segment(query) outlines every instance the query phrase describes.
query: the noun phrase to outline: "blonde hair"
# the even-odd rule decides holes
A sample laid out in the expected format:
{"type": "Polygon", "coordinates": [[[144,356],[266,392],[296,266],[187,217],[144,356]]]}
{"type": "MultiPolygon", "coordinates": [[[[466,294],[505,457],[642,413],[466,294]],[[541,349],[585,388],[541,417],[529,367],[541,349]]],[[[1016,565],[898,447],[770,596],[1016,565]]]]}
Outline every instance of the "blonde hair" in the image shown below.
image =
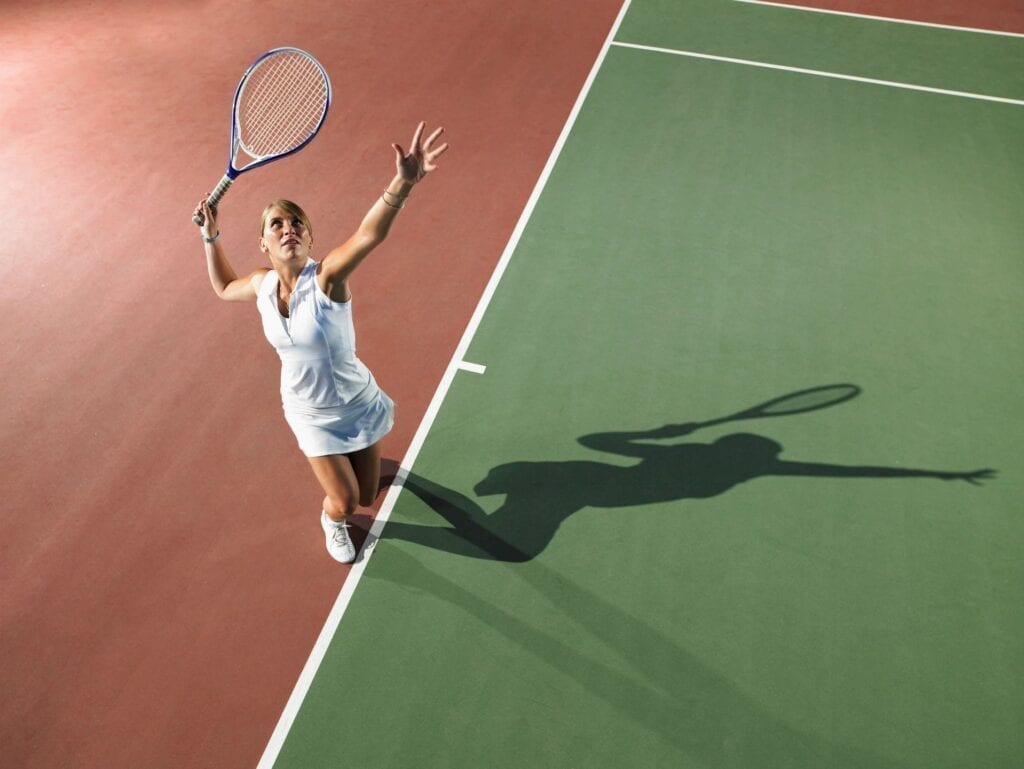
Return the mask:
{"type": "Polygon", "coordinates": [[[278,199],[268,204],[263,211],[260,221],[260,230],[259,234],[262,238],[270,211],[276,207],[282,209],[290,216],[300,219],[310,236],[312,236],[312,227],[309,218],[302,208],[297,204],[291,201],[284,199],[278,199]]]}

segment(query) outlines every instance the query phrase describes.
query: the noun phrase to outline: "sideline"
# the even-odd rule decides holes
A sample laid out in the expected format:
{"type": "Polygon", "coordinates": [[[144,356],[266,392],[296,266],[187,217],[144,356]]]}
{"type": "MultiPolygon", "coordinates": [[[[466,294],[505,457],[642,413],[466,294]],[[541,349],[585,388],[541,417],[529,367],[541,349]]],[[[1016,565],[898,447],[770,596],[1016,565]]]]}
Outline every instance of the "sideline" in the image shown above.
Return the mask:
{"type": "Polygon", "coordinates": [[[377,515],[369,534],[338,595],[258,764],[256,769],[272,769],[319,667],[334,636],[401,491],[403,485],[430,430],[457,372],[465,366],[464,357],[535,207],[630,4],[632,0],[625,0],[610,30],[511,236],[427,409],[377,515]]]}

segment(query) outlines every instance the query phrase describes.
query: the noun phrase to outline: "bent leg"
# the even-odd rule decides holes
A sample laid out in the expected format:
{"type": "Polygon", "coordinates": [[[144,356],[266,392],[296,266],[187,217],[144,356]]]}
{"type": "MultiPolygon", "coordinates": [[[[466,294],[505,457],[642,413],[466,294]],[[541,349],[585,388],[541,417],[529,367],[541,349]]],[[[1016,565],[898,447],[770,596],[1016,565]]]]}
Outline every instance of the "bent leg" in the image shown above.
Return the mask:
{"type": "Polygon", "coordinates": [[[322,506],[330,519],[339,522],[353,514],[358,506],[358,483],[350,461],[345,455],[330,455],[308,458],[311,466],[326,495],[322,506]]]}
{"type": "Polygon", "coordinates": [[[359,505],[369,506],[377,495],[380,477],[380,448],[378,443],[366,449],[346,455],[331,455],[308,458],[313,471],[325,492],[324,509],[332,520],[341,521],[355,512],[359,505]]]}

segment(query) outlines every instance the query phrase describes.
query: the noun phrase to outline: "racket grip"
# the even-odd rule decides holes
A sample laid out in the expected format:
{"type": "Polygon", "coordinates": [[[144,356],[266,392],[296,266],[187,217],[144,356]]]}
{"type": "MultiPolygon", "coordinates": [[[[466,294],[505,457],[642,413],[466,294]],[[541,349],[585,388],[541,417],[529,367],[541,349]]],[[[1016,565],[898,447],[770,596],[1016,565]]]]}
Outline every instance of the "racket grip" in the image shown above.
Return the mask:
{"type": "MultiPolygon", "coordinates": [[[[206,202],[212,208],[216,208],[218,204],[232,184],[234,180],[230,177],[225,175],[218,184],[213,191],[208,197],[206,202]]],[[[194,223],[201,226],[205,220],[201,214],[197,214],[193,219],[194,223]]]]}

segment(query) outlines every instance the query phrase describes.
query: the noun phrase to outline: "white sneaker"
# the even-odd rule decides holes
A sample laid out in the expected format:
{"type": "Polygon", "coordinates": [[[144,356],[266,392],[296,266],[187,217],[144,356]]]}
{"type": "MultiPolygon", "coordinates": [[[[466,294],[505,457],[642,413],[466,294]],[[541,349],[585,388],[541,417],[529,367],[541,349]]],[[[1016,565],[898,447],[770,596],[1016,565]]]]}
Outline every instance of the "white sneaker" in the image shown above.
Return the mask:
{"type": "Polygon", "coordinates": [[[326,538],[326,547],[332,558],[341,563],[352,563],[356,557],[356,550],[348,532],[348,524],[334,521],[327,516],[326,511],[322,511],[321,522],[326,538]]]}

